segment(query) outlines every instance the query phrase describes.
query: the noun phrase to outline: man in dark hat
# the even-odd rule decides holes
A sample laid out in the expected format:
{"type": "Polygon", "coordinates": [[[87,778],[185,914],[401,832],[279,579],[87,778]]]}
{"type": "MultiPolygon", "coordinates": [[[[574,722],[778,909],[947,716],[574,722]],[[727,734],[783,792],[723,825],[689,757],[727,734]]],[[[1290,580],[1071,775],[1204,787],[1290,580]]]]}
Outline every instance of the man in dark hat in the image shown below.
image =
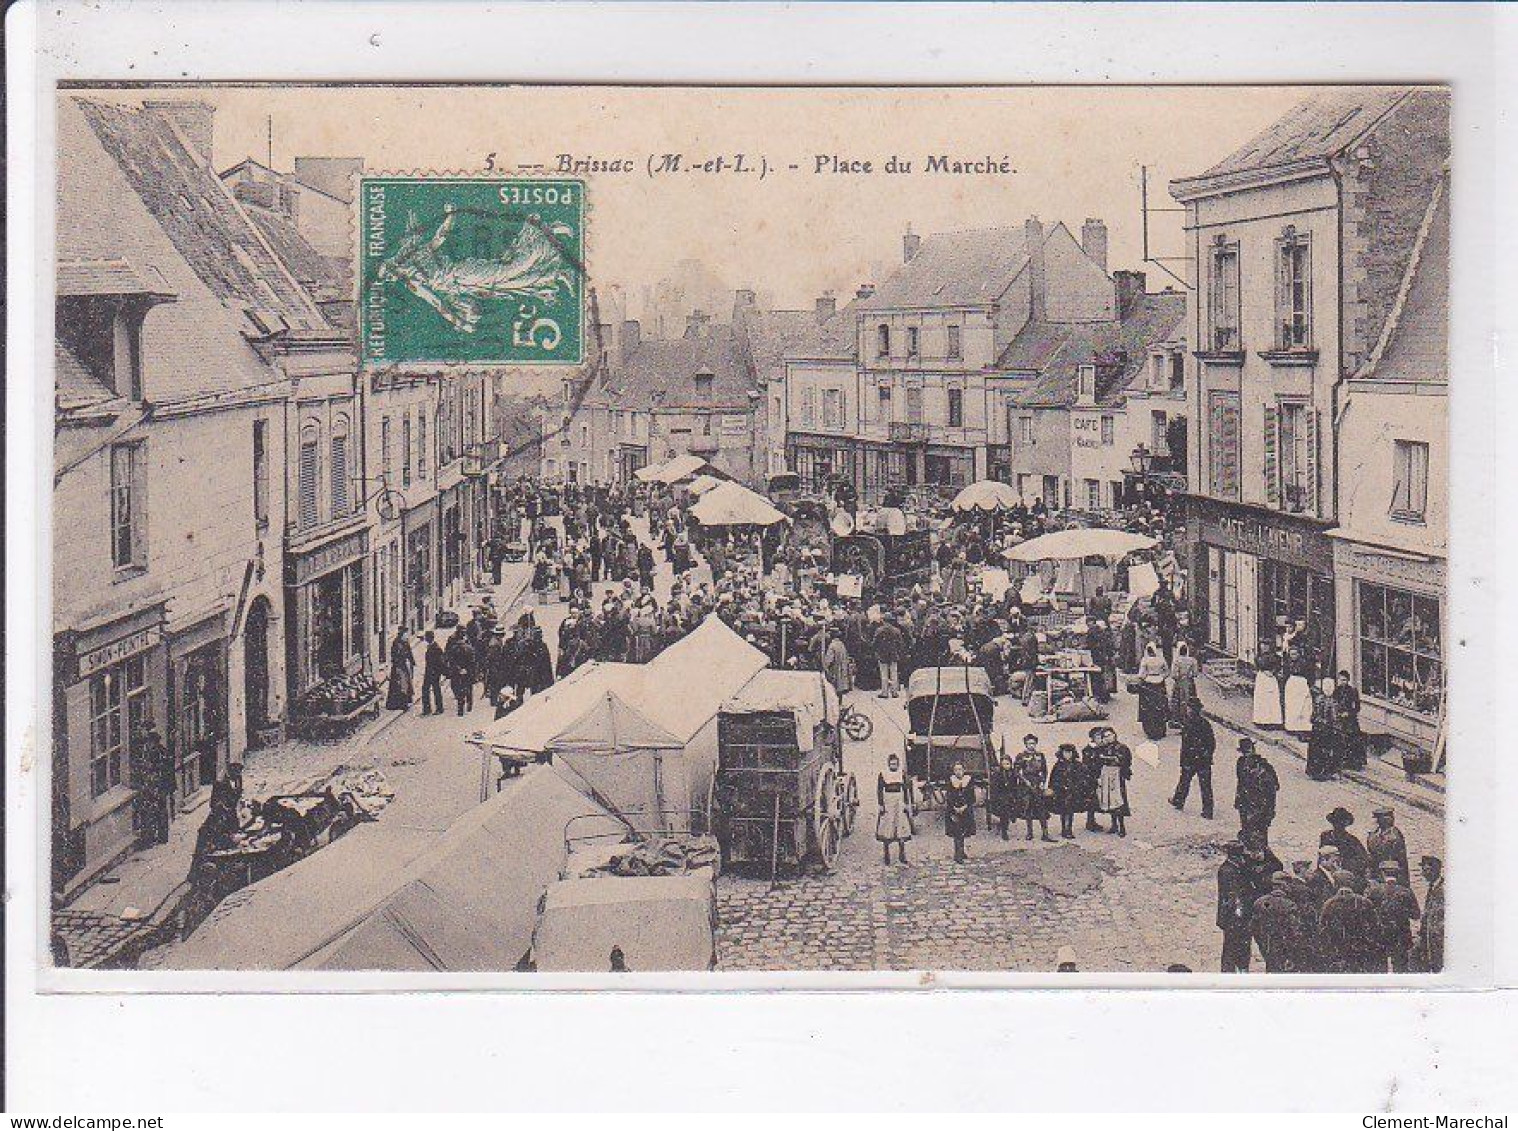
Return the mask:
{"type": "Polygon", "coordinates": [[[1239,814],[1242,833],[1253,832],[1268,840],[1268,831],[1276,812],[1276,798],[1279,791],[1279,779],[1273,766],[1258,752],[1252,738],[1242,736],[1238,741],[1239,758],[1236,763],[1236,789],[1234,805],[1239,814]]]}
{"type": "Polygon", "coordinates": [[[1224,845],[1225,859],[1218,869],[1217,878],[1218,893],[1216,922],[1223,935],[1221,969],[1222,973],[1248,973],[1251,957],[1251,932],[1252,896],[1250,879],[1246,873],[1243,844],[1235,840],[1224,845]]]}
{"type": "Polygon", "coordinates": [[[1367,834],[1366,843],[1372,866],[1378,873],[1383,862],[1391,861],[1397,864],[1404,882],[1410,882],[1410,874],[1405,840],[1400,829],[1395,826],[1394,811],[1389,805],[1374,809],[1373,817],[1377,826],[1367,834]]]}
{"type": "Polygon", "coordinates": [[[1214,803],[1212,784],[1212,770],[1216,741],[1212,725],[1202,712],[1200,701],[1192,694],[1183,727],[1179,762],[1180,776],[1170,802],[1175,809],[1184,810],[1192,779],[1197,779],[1201,797],[1201,816],[1205,819],[1213,819],[1214,803]]]}
{"type": "Polygon", "coordinates": [[[1351,812],[1339,805],[1325,817],[1331,827],[1320,834],[1319,845],[1338,848],[1341,868],[1366,880],[1371,870],[1371,858],[1364,845],[1348,829],[1355,819],[1351,812]]]}
{"type": "Polygon", "coordinates": [[[441,715],[443,711],[442,683],[447,667],[443,648],[438,645],[433,631],[428,630],[423,634],[426,645],[424,657],[424,669],[422,687],[422,715],[441,715]]]}
{"type": "Polygon", "coordinates": [[[1420,925],[1417,951],[1418,967],[1425,972],[1440,972],[1443,968],[1444,915],[1445,905],[1442,861],[1437,856],[1425,855],[1420,858],[1420,872],[1428,883],[1420,925]]]}

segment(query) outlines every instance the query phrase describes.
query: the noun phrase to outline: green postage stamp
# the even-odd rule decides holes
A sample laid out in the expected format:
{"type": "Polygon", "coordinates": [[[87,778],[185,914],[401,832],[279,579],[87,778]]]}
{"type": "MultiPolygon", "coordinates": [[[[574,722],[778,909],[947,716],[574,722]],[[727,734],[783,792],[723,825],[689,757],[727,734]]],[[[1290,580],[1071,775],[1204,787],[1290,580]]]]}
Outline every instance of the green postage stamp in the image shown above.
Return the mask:
{"type": "Polygon", "coordinates": [[[576,180],[422,177],[366,177],[360,179],[359,319],[362,356],[365,364],[442,363],[577,364],[584,358],[584,183],[576,180]]]}

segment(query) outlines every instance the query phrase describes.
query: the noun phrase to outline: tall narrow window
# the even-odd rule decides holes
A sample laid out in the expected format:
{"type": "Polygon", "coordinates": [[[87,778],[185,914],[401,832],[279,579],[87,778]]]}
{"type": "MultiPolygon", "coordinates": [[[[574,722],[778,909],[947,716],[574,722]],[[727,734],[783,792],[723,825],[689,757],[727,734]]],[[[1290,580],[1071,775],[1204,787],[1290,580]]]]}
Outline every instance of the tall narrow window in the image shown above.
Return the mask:
{"type": "Polygon", "coordinates": [[[889,357],[891,350],[891,339],[890,328],[888,324],[880,324],[877,328],[877,357],[889,357]]]}
{"type": "Polygon", "coordinates": [[[349,435],[349,422],[347,417],[340,415],[335,419],[330,444],[330,487],[332,516],[336,518],[346,516],[351,509],[349,435]]]}
{"type": "Polygon", "coordinates": [[[1394,485],[1391,512],[1392,517],[1405,521],[1421,522],[1425,519],[1428,491],[1429,445],[1423,442],[1396,440],[1394,444],[1394,485]]]}
{"type": "Polygon", "coordinates": [[[1305,349],[1311,346],[1310,243],[1308,237],[1288,228],[1277,244],[1277,302],[1278,316],[1277,349],[1305,349]]]}
{"type": "Polygon", "coordinates": [[[843,395],[840,389],[826,389],[823,396],[823,405],[824,427],[831,429],[840,429],[843,425],[843,395]]]}
{"type": "Polygon", "coordinates": [[[1293,513],[1300,513],[1306,509],[1309,497],[1308,476],[1310,462],[1308,453],[1307,418],[1308,408],[1304,403],[1283,401],[1278,406],[1278,424],[1279,498],[1284,510],[1293,513]]]}
{"type": "Polygon", "coordinates": [[[319,522],[318,485],[320,467],[319,432],[315,424],[302,425],[300,432],[298,474],[298,526],[305,529],[315,526],[319,522]]]}
{"type": "Polygon", "coordinates": [[[892,387],[888,384],[880,384],[877,389],[879,417],[880,421],[889,424],[892,419],[892,387]]]}
{"type": "Polygon", "coordinates": [[[1032,446],[1034,437],[1033,420],[1032,416],[1023,416],[1019,418],[1019,442],[1024,446],[1032,446]]]}
{"type": "Polygon", "coordinates": [[[401,482],[403,487],[410,487],[412,480],[412,420],[408,410],[402,417],[401,449],[402,459],[402,475],[401,482]]]}
{"type": "Polygon", "coordinates": [[[1239,310],[1239,249],[1237,243],[1223,243],[1220,238],[1212,247],[1209,271],[1209,344],[1211,350],[1221,352],[1237,351],[1241,349],[1239,310]]]}
{"type": "Polygon", "coordinates": [[[919,386],[908,386],[907,391],[906,416],[909,423],[920,424],[923,420],[923,389],[919,386]]]}
{"type": "Polygon", "coordinates": [[[710,403],[713,396],[714,375],[710,373],[697,373],[694,379],[696,398],[703,403],[710,403]]]}
{"type": "Polygon", "coordinates": [[[142,443],[115,444],[110,450],[110,498],[112,561],[116,568],[140,568],[145,565],[144,457],[142,443]]]}
{"type": "Polygon", "coordinates": [[[1088,403],[1094,401],[1096,393],[1096,368],[1094,364],[1078,365],[1077,374],[1077,395],[1079,399],[1088,403]]]}
{"type": "Polygon", "coordinates": [[[952,359],[962,359],[962,350],[961,327],[957,325],[948,325],[947,330],[947,358],[952,359]]]}
{"type": "Polygon", "coordinates": [[[429,450],[427,420],[424,410],[418,412],[417,425],[417,473],[419,478],[424,478],[428,475],[429,450]]]}
{"type": "Polygon", "coordinates": [[[947,403],[948,425],[952,427],[963,427],[964,422],[963,403],[963,390],[958,388],[948,388],[947,393],[947,403]]]}
{"type": "Polygon", "coordinates": [[[1100,419],[1100,438],[1103,446],[1113,446],[1115,442],[1115,418],[1111,415],[1103,415],[1100,419]]]}
{"type": "Polygon", "coordinates": [[[386,414],[381,421],[381,472],[385,487],[389,489],[393,487],[392,438],[391,433],[391,418],[386,414]]]}
{"type": "Polygon", "coordinates": [[[1180,389],[1184,386],[1184,377],[1185,355],[1184,350],[1176,349],[1169,355],[1170,365],[1170,375],[1169,386],[1172,391],[1180,389]]]}
{"type": "Polygon", "coordinates": [[[269,523],[269,481],[268,422],[263,420],[254,421],[252,438],[253,456],[253,477],[254,515],[256,524],[261,528],[269,523]]]}
{"type": "Polygon", "coordinates": [[[914,358],[918,356],[919,352],[919,331],[918,327],[913,326],[907,328],[907,355],[914,358]]]}

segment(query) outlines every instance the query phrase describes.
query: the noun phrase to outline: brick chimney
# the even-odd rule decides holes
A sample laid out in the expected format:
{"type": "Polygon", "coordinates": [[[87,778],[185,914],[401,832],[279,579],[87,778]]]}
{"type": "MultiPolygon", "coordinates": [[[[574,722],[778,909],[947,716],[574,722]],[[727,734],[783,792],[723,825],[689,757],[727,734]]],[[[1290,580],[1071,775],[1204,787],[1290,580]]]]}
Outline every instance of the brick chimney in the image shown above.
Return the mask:
{"type": "Polygon", "coordinates": [[[914,234],[909,223],[903,237],[903,263],[910,262],[917,254],[921,245],[921,235],[914,234]]]}
{"type": "Polygon", "coordinates": [[[1025,252],[1028,258],[1030,279],[1030,319],[1043,319],[1046,315],[1047,292],[1046,269],[1044,246],[1044,229],[1038,218],[1030,217],[1025,222],[1025,252]]]}
{"type": "Polygon", "coordinates": [[[740,321],[746,313],[757,311],[758,307],[756,292],[751,289],[739,289],[734,292],[733,319],[734,324],[740,321]]]}
{"type": "Polygon", "coordinates": [[[815,300],[815,321],[820,325],[825,323],[835,315],[837,310],[837,301],[832,292],[826,292],[815,300]]]}
{"type": "Polygon", "coordinates": [[[1137,308],[1139,301],[1146,292],[1146,277],[1144,272],[1120,270],[1113,273],[1117,317],[1121,321],[1131,317],[1137,308]]]}
{"type": "Polygon", "coordinates": [[[191,100],[165,100],[144,100],[143,107],[144,112],[171,123],[177,131],[192,154],[208,167],[211,163],[214,134],[214,107],[208,103],[191,100]]]}
{"type": "Polygon", "coordinates": [[[619,352],[621,361],[626,364],[639,347],[641,343],[641,329],[640,322],[636,320],[626,320],[621,323],[619,339],[619,352]]]}
{"type": "Polygon", "coordinates": [[[873,283],[861,283],[856,290],[856,300],[864,300],[872,297],[875,292],[875,287],[873,283]]]}
{"type": "Polygon", "coordinates": [[[1082,225],[1081,244],[1086,255],[1106,272],[1108,263],[1108,230],[1104,222],[1099,219],[1087,218],[1082,225]]]}
{"type": "Polygon", "coordinates": [[[687,317],[685,337],[690,338],[705,338],[707,334],[710,316],[701,310],[694,310],[687,317]]]}

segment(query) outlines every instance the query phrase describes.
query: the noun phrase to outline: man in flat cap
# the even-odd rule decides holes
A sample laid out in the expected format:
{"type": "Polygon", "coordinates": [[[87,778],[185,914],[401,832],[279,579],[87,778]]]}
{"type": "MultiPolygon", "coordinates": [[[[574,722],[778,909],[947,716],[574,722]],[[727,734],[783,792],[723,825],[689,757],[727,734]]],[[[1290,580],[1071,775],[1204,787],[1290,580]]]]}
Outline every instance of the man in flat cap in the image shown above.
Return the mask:
{"type": "Polygon", "coordinates": [[[1420,872],[1429,884],[1424,901],[1424,911],[1421,919],[1417,951],[1418,965],[1421,970],[1428,972],[1441,972],[1443,967],[1444,917],[1444,874],[1440,858],[1429,854],[1420,858],[1420,872]]]}
{"type": "Polygon", "coordinates": [[[1252,942],[1251,938],[1252,884],[1246,870],[1244,845],[1235,839],[1224,845],[1225,859],[1219,867],[1217,877],[1218,893],[1216,922],[1223,935],[1221,969],[1222,973],[1247,973],[1250,965],[1252,942]]]}
{"type": "Polygon", "coordinates": [[[1271,889],[1257,900],[1253,909],[1251,932],[1264,960],[1266,973],[1292,973],[1305,969],[1303,962],[1304,932],[1301,920],[1302,906],[1289,892],[1295,878],[1284,872],[1277,872],[1271,879],[1271,889]]]}
{"type": "Polygon", "coordinates": [[[1378,867],[1378,875],[1368,893],[1380,923],[1384,960],[1377,972],[1384,972],[1388,963],[1393,974],[1408,972],[1413,944],[1412,921],[1422,917],[1416,896],[1405,881],[1396,860],[1382,860],[1378,867]]]}
{"type": "Polygon", "coordinates": [[[1376,827],[1369,832],[1366,839],[1366,845],[1373,868],[1379,873],[1381,864],[1387,861],[1395,862],[1404,881],[1410,882],[1410,875],[1406,844],[1402,831],[1396,827],[1393,809],[1387,805],[1374,809],[1373,816],[1376,827]]]}

